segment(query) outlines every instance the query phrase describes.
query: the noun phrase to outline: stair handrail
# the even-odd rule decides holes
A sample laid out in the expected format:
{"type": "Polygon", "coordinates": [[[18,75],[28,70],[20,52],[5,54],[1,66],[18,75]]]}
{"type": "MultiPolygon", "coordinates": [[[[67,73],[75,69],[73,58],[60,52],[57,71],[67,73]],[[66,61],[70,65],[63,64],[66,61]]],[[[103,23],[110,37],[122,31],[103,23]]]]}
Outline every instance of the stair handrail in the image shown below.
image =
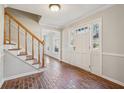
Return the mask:
{"type": "Polygon", "coordinates": [[[37,40],[42,44],[44,44],[44,40],[42,40],[39,38],[33,33],[32,34],[32,30],[31,32],[28,28],[23,25],[24,24],[19,21],[18,20],[18,19],[14,17],[16,16],[11,15],[9,12],[5,10],[5,15],[9,16],[11,18],[20,26],[24,29],[33,37],[37,40]]]}

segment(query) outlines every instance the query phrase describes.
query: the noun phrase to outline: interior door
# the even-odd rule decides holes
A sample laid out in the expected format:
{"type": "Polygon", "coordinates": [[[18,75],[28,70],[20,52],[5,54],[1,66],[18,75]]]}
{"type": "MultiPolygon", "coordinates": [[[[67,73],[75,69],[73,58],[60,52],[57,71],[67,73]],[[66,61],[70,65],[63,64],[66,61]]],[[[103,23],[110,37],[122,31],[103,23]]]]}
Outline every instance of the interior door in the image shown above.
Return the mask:
{"type": "Polygon", "coordinates": [[[75,53],[76,61],[76,65],[79,66],[79,67],[89,71],[90,70],[89,65],[90,67],[90,34],[89,27],[87,26],[82,26],[82,28],[78,31],[77,29],[75,40],[75,53]]]}

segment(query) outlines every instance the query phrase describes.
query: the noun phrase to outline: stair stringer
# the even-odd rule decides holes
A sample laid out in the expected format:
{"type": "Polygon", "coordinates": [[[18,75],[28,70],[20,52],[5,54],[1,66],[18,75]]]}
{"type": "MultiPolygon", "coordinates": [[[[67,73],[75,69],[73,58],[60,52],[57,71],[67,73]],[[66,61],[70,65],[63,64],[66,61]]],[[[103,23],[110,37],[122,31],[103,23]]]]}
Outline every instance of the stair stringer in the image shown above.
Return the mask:
{"type": "Polygon", "coordinates": [[[17,78],[33,74],[42,72],[46,69],[41,68],[43,69],[38,69],[29,64],[25,61],[20,59],[21,58],[17,58],[19,57],[14,55],[9,51],[7,50],[4,50],[5,55],[4,56],[4,81],[17,78]]]}

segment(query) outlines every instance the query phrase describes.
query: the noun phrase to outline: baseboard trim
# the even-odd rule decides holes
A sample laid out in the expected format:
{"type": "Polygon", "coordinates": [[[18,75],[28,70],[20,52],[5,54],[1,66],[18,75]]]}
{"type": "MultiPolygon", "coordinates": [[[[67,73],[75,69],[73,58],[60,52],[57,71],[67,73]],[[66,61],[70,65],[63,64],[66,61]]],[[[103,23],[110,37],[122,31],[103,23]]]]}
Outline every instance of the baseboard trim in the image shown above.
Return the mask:
{"type": "Polygon", "coordinates": [[[70,65],[74,66],[78,68],[86,71],[100,77],[107,80],[117,84],[123,86],[124,86],[124,83],[119,81],[120,80],[116,80],[114,79],[109,77],[102,74],[97,74],[89,71],[83,68],[81,68],[77,66],[71,64],[63,60],[61,61],[63,62],[70,65]]]}
{"type": "Polygon", "coordinates": [[[116,80],[114,79],[109,77],[102,74],[96,74],[92,72],[89,72],[95,75],[105,79],[112,82],[122,86],[124,86],[124,83],[119,81],[120,80],[116,80]]]}
{"type": "Polygon", "coordinates": [[[46,69],[44,67],[43,69],[38,71],[39,70],[35,71],[34,71],[26,73],[16,75],[5,78],[4,77],[4,81],[10,80],[22,77],[34,74],[42,72],[46,69]]]}
{"type": "Polygon", "coordinates": [[[101,75],[103,76],[99,76],[101,77],[114,83],[118,84],[122,86],[124,86],[124,83],[114,79],[104,75],[101,75]]]}

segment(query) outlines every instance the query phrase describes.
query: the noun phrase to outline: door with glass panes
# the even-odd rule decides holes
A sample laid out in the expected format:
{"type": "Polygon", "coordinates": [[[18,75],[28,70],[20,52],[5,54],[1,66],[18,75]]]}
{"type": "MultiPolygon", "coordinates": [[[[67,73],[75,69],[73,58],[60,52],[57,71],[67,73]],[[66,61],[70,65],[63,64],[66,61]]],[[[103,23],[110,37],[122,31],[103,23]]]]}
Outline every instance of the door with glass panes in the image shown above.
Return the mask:
{"type": "Polygon", "coordinates": [[[74,61],[76,62],[75,65],[79,67],[94,73],[97,74],[101,74],[102,70],[102,58],[101,43],[101,19],[95,19],[97,20],[93,20],[93,21],[88,23],[87,25],[83,25],[79,27],[74,31],[76,31],[75,35],[74,44],[74,61]]]}
{"type": "Polygon", "coordinates": [[[75,60],[77,66],[86,70],[90,71],[90,33],[89,26],[87,25],[83,25],[77,28],[79,29],[76,30],[75,41],[75,45],[74,43],[75,47],[75,58],[76,62],[75,60]]]}

